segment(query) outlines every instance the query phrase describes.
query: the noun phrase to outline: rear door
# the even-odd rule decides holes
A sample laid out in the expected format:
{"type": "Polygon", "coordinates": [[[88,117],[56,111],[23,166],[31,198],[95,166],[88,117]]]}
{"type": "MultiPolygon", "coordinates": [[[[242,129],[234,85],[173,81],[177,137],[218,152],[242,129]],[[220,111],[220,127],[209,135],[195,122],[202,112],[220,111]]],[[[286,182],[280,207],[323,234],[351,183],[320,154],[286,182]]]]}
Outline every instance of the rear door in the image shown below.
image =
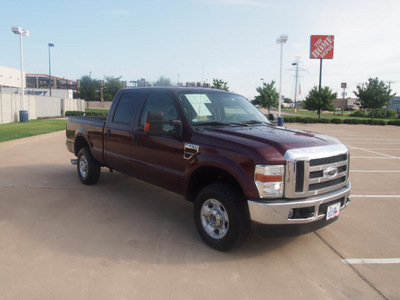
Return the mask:
{"type": "Polygon", "coordinates": [[[137,117],[139,105],[143,98],[143,94],[141,91],[129,90],[125,90],[113,101],[117,101],[116,107],[110,114],[104,133],[104,155],[107,166],[123,173],[130,174],[129,170],[133,167],[135,163],[133,159],[134,155],[134,148],[137,138],[133,128],[137,117]]]}

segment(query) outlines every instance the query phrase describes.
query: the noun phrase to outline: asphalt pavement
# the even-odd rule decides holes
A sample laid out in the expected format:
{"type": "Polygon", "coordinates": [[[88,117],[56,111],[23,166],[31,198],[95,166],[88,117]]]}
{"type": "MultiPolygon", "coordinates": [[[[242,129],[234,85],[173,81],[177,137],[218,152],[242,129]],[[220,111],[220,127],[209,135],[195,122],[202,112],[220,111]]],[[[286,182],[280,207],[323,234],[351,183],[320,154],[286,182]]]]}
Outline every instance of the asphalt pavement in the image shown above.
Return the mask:
{"type": "Polygon", "coordinates": [[[0,299],[246,299],[400,299],[400,225],[399,221],[400,197],[400,128],[392,126],[313,124],[288,124],[284,125],[335,136],[349,147],[351,154],[352,201],[349,207],[342,211],[337,221],[322,228],[253,225],[251,233],[245,245],[229,253],[221,253],[206,246],[196,232],[192,216],[192,204],[174,194],[115,172],[110,173],[105,168],[97,185],[87,186],[81,184],[76,173],[76,167],[69,164],[73,155],[66,150],[64,131],[7,142],[0,143],[0,299]]]}

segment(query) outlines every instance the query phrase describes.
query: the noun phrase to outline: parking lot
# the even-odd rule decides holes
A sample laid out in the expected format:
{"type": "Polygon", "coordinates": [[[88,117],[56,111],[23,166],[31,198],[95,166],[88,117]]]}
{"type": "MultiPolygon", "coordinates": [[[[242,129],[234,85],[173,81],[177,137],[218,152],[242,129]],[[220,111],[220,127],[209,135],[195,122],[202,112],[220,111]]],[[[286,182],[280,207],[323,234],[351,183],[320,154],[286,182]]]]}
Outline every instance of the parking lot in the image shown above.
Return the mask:
{"type": "Polygon", "coordinates": [[[398,284],[400,273],[400,128],[392,126],[313,124],[286,124],[286,126],[324,133],[339,138],[351,151],[350,177],[352,182],[352,201],[349,207],[342,211],[337,221],[315,231],[308,227],[263,226],[255,224],[245,245],[229,253],[221,253],[206,246],[196,232],[192,217],[192,205],[176,195],[115,172],[110,173],[104,168],[98,185],[86,187],[80,183],[74,167],[69,162],[73,155],[66,150],[64,131],[0,144],[0,299],[259,299],[400,299],[400,288],[398,284]]]}

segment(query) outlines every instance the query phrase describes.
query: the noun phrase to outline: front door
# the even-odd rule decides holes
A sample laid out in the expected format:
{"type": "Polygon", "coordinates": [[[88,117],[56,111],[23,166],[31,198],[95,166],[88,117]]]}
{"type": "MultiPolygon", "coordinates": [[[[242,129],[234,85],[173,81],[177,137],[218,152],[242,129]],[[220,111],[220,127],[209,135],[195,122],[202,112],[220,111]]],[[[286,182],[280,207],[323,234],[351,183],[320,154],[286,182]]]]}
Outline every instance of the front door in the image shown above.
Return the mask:
{"type": "Polygon", "coordinates": [[[159,136],[154,136],[146,134],[144,130],[146,116],[149,111],[155,111],[162,112],[163,117],[163,121],[167,121],[181,120],[172,94],[164,91],[162,92],[153,91],[148,96],[141,112],[139,125],[135,133],[137,137],[135,152],[135,158],[140,165],[142,172],[141,176],[144,180],[150,182],[155,182],[162,187],[179,193],[183,191],[183,187],[184,173],[187,167],[188,160],[184,159],[184,145],[183,138],[177,136],[173,133],[175,129],[173,125],[163,124],[163,134],[159,136]]]}

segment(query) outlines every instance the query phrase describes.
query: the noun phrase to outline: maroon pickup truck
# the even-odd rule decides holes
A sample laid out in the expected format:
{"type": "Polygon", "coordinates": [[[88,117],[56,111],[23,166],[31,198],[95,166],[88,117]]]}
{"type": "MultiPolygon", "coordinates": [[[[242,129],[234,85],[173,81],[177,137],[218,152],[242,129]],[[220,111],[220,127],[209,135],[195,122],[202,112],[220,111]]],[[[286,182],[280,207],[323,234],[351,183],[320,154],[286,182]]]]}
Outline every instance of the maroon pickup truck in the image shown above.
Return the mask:
{"type": "Polygon", "coordinates": [[[212,89],[190,88],[127,88],[119,91],[114,99],[107,118],[69,117],[66,130],[67,149],[78,157],[71,162],[76,163],[79,177],[83,184],[93,184],[98,181],[102,166],[120,172],[179,194],[194,203],[194,221],[199,234],[207,244],[216,249],[226,251],[242,243],[248,234],[252,220],[264,224],[302,224],[322,220],[336,220],[339,214],[350,202],[349,161],[349,150],[336,139],[318,134],[275,126],[245,98],[233,93],[212,89]]]}

